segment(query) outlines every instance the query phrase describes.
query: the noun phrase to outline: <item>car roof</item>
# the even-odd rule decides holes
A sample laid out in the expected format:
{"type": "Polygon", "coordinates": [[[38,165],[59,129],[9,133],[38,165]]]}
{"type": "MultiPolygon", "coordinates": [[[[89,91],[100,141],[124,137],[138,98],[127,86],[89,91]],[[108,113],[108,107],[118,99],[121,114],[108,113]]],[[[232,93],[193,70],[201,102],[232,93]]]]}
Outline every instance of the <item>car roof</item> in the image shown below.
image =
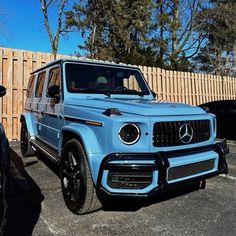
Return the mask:
{"type": "Polygon", "coordinates": [[[63,59],[55,60],[50,62],[44,66],[35,70],[36,71],[31,72],[31,74],[33,74],[45,69],[49,67],[51,67],[55,65],[60,65],[65,62],[78,63],[84,63],[94,65],[106,65],[118,67],[123,67],[135,69],[139,69],[138,66],[128,64],[120,63],[111,62],[99,60],[96,60],[84,58],[80,58],[78,59],[63,59]]]}
{"type": "Polygon", "coordinates": [[[208,103],[199,104],[199,106],[210,104],[219,103],[225,103],[232,102],[236,102],[236,98],[235,100],[233,99],[230,99],[226,100],[218,100],[207,102],[208,103]]]}

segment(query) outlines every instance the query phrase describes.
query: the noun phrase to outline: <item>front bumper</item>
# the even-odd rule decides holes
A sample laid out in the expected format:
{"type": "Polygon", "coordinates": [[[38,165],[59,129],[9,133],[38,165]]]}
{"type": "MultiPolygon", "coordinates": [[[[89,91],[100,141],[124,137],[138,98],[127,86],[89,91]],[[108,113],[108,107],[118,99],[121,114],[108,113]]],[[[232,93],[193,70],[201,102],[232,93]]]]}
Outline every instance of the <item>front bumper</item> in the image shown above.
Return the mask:
{"type": "Polygon", "coordinates": [[[151,153],[114,153],[105,157],[101,164],[98,179],[97,185],[99,189],[109,195],[127,197],[148,197],[158,193],[163,192],[186,185],[193,184],[212,177],[222,173],[228,174],[227,163],[225,157],[229,150],[227,143],[224,141],[208,146],[195,148],[175,151],[151,153]]]}

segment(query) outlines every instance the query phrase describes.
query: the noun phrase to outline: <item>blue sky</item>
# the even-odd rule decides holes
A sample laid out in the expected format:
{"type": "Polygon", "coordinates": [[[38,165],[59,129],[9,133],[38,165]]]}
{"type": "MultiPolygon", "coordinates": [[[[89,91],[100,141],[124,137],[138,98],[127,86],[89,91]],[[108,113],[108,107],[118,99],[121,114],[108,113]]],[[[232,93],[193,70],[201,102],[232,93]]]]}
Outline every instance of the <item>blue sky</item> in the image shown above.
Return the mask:
{"type": "MultiPolygon", "coordinates": [[[[43,24],[43,17],[41,12],[39,0],[0,0],[0,22],[4,22],[4,36],[0,34],[0,47],[4,47],[20,49],[36,51],[45,52],[50,52],[50,45],[48,36],[45,28],[43,24]]],[[[58,51],[58,53],[63,54],[73,54],[76,50],[78,52],[77,45],[83,41],[79,33],[71,33],[66,37],[61,36],[58,51]]],[[[56,21],[56,13],[50,10],[49,14],[51,26],[55,29],[53,26],[56,21]]]]}

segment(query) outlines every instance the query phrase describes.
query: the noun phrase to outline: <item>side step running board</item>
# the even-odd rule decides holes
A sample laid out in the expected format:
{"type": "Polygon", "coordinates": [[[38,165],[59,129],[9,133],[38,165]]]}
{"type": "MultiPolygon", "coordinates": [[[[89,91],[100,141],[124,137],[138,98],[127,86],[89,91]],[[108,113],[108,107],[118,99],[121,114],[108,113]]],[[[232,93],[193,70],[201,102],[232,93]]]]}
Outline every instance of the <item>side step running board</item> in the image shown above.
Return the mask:
{"type": "Polygon", "coordinates": [[[47,145],[40,141],[41,140],[35,139],[37,140],[30,140],[31,145],[38,150],[48,157],[51,161],[57,164],[59,164],[59,159],[57,153],[53,150],[47,145]]]}

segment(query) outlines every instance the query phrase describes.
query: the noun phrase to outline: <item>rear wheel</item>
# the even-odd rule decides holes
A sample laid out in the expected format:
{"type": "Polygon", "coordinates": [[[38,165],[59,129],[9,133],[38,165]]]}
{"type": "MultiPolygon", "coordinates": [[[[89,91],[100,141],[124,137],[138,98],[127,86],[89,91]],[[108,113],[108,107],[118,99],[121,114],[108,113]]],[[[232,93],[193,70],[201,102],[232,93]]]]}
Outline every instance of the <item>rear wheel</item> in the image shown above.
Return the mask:
{"type": "Polygon", "coordinates": [[[30,145],[30,139],[29,141],[30,136],[28,131],[27,126],[25,122],[25,121],[24,119],[21,123],[21,151],[23,156],[26,157],[34,156],[35,154],[35,153],[30,145]]]}
{"type": "Polygon", "coordinates": [[[93,183],[90,171],[85,153],[81,144],[78,140],[72,139],[66,143],[62,153],[61,166],[60,175],[63,195],[66,206],[75,214],[84,214],[95,211],[101,208],[102,206],[97,196],[96,190],[93,183]]]}

